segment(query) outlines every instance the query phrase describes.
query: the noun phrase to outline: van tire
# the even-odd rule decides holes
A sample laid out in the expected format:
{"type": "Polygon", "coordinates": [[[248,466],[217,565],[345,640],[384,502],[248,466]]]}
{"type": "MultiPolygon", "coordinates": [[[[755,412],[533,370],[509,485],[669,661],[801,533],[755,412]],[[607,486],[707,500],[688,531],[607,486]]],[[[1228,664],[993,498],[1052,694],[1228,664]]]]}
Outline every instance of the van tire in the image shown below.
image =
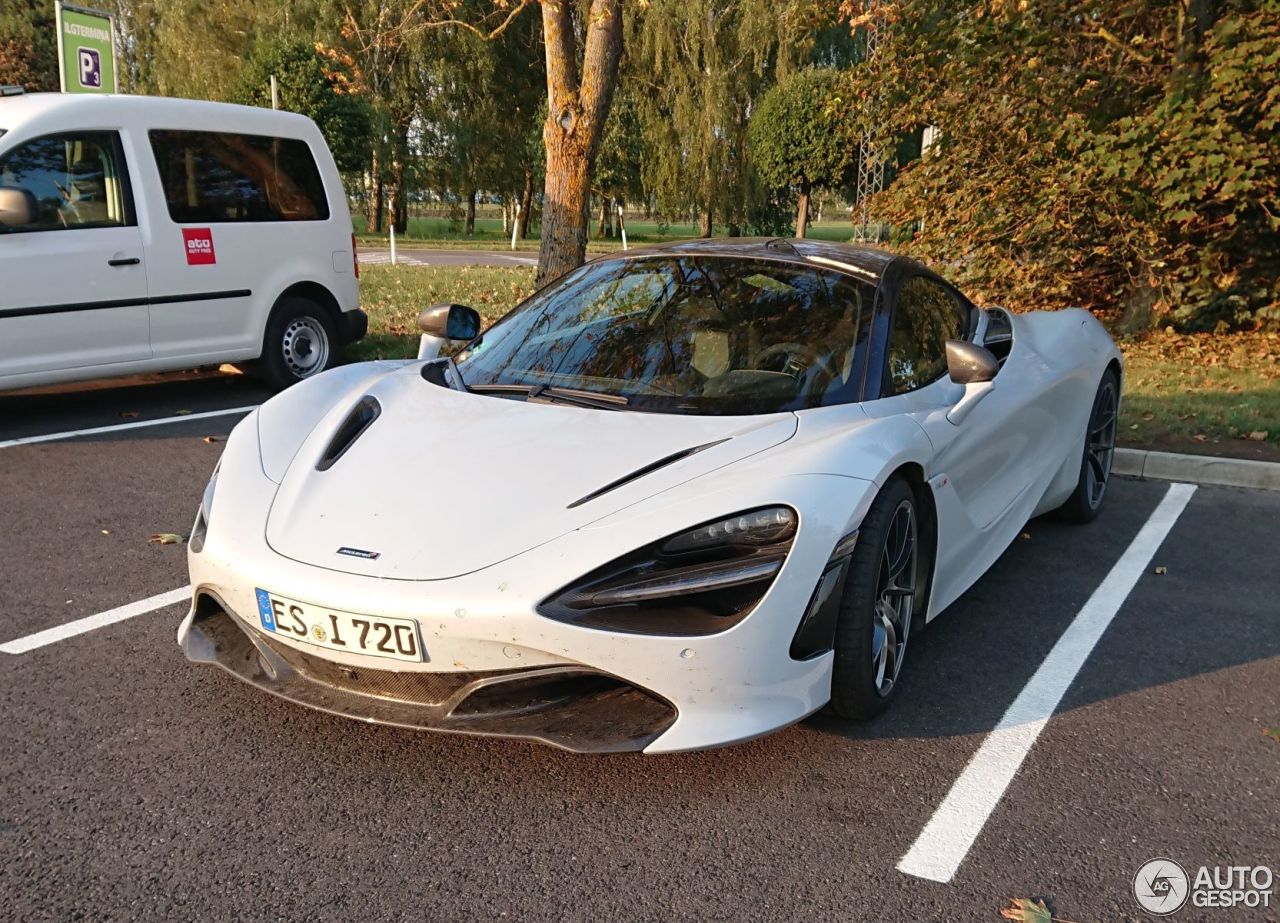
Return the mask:
{"type": "Polygon", "coordinates": [[[278,391],[318,374],[336,364],[339,347],[337,327],[329,310],[316,302],[297,296],[287,296],[280,299],[273,308],[266,326],[262,353],[255,365],[257,370],[271,388],[278,391]]]}

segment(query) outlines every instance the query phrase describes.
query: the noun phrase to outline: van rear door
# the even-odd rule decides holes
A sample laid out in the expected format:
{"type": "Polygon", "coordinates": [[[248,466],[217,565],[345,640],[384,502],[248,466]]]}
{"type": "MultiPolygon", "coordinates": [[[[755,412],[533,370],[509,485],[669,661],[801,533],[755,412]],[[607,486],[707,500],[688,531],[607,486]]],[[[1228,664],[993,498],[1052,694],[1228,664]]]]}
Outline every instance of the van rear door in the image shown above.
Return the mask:
{"type": "Polygon", "coordinates": [[[47,135],[19,143],[0,155],[0,187],[5,189],[7,207],[0,217],[0,383],[7,377],[139,361],[150,358],[148,288],[141,236],[137,225],[129,176],[118,132],[110,131],[73,131],[47,135]]]}

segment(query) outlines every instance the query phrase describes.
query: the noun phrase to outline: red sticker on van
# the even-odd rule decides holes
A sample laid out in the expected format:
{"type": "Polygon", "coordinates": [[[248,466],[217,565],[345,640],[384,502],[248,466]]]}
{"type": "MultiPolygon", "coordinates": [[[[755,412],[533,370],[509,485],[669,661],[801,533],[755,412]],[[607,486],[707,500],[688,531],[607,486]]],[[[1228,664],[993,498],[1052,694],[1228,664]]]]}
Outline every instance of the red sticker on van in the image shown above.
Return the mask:
{"type": "Polygon", "coordinates": [[[211,228],[183,228],[183,235],[188,265],[200,265],[215,264],[216,260],[211,228]]]}

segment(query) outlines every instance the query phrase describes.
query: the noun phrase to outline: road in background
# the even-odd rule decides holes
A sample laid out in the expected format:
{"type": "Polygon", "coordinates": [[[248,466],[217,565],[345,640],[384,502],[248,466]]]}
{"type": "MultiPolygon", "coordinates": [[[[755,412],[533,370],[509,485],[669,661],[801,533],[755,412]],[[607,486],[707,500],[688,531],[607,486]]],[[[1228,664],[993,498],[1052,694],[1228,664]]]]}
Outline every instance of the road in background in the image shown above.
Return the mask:
{"type": "MultiPolygon", "coordinates": [[[[397,246],[397,263],[405,265],[516,267],[523,266],[536,267],[538,260],[536,253],[470,250],[466,249],[433,249],[408,246],[397,246]]],[[[361,265],[390,264],[390,250],[381,248],[359,248],[358,253],[361,265]]]]}

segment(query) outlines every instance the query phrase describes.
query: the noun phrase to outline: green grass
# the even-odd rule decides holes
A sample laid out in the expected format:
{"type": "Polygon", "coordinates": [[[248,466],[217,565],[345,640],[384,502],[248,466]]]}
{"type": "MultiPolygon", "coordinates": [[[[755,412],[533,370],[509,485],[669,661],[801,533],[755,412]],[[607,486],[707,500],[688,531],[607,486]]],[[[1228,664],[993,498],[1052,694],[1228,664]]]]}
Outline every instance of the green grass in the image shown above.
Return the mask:
{"type": "MultiPolygon", "coordinates": [[[[1250,334],[1178,336],[1163,333],[1121,344],[1127,362],[1119,437],[1123,444],[1183,452],[1233,455],[1280,460],[1280,334],[1250,334]]],[[[369,337],[347,350],[352,359],[412,357],[417,350],[416,316],[423,307],[437,302],[458,302],[474,306],[489,325],[534,291],[533,268],[439,267],[374,265],[362,267],[361,300],[370,317],[369,337]]]]}
{"type": "Polygon", "coordinates": [[[1246,456],[1280,460],[1280,334],[1257,333],[1180,335],[1159,332],[1141,340],[1121,342],[1126,368],[1120,436],[1121,442],[1175,451],[1246,456]]]}
{"type": "Polygon", "coordinates": [[[369,335],[347,349],[347,356],[356,360],[411,357],[416,354],[419,335],[416,325],[417,315],[423,308],[435,303],[452,302],[470,305],[480,312],[486,326],[499,318],[533,291],[535,273],[533,267],[503,268],[370,265],[361,268],[361,305],[370,317],[369,335]]]}
{"type": "MultiPolygon", "coordinates": [[[[444,248],[489,249],[506,249],[510,247],[510,234],[503,232],[500,217],[477,217],[474,235],[468,237],[464,232],[464,224],[442,217],[410,217],[406,234],[397,236],[397,243],[444,248]]],[[[694,223],[665,225],[650,221],[628,219],[627,224],[628,242],[632,244],[655,244],[698,237],[698,226],[694,223]]],[[[808,238],[827,241],[849,241],[853,228],[846,222],[827,222],[809,226],[808,238]]],[[[353,215],[353,225],[361,244],[365,246],[386,246],[388,234],[368,234],[364,215],[353,215]]],[[[593,219],[589,251],[600,252],[621,248],[620,238],[598,238],[594,236],[595,224],[593,219]]],[[[537,228],[533,228],[530,240],[517,241],[517,250],[534,250],[538,249],[537,228]]],[[[725,236],[726,228],[716,228],[716,237],[725,236]]]]}

